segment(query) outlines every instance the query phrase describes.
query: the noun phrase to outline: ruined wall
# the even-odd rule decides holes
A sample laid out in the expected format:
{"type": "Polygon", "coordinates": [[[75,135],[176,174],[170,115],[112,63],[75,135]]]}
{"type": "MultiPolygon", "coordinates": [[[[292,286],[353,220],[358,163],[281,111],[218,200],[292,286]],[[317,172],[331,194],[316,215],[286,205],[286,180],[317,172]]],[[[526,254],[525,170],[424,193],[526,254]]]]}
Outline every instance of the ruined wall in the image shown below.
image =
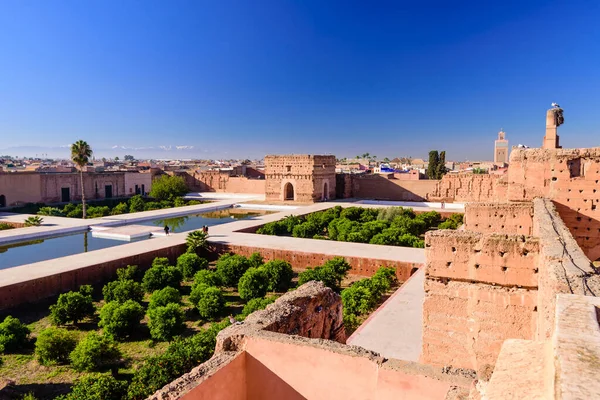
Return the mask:
{"type": "MultiPolygon", "coordinates": [[[[275,259],[281,259],[288,262],[296,269],[304,269],[307,267],[313,267],[324,264],[328,260],[333,258],[333,255],[313,252],[301,252],[293,250],[265,248],[250,246],[232,245],[226,244],[214,243],[215,254],[219,254],[229,252],[246,256],[250,256],[253,252],[260,252],[265,261],[269,261],[275,259]]],[[[396,273],[397,279],[401,282],[405,281],[422,266],[422,264],[409,262],[381,259],[366,257],[344,257],[352,267],[349,273],[368,277],[373,275],[382,266],[392,267],[396,268],[396,273]]]]}
{"type": "Polygon", "coordinates": [[[243,176],[231,176],[230,171],[188,171],[185,175],[186,183],[191,191],[200,192],[216,192],[239,193],[264,194],[265,190],[265,179],[251,178],[243,176]]]}
{"type": "Polygon", "coordinates": [[[562,219],[571,232],[586,255],[593,261],[600,258],[600,199],[600,148],[588,149],[516,149],[512,152],[510,166],[508,172],[508,181],[509,185],[508,198],[514,201],[531,200],[537,197],[544,197],[553,200],[562,219]]]}
{"type": "Polygon", "coordinates": [[[469,230],[484,233],[497,233],[531,235],[533,234],[533,205],[531,202],[515,203],[505,203],[466,203],[465,208],[464,220],[465,226],[465,230],[469,230]]]}
{"type": "Polygon", "coordinates": [[[273,400],[286,399],[352,399],[363,400],[422,399],[449,399],[448,393],[459,387],[464,390],[472,383],[470,379],[443,373],[440,369],[415,363],[384,359],[375,353],[327,339],[342,340],[339,332],[343,329],[340,297],[320,282],[310,282],[286,294],[265,309],[252,314],[241,324],[230,326],[219,333],[214,357],[155,393],[149,400],[182,398],[186,400],[210,399],[237,400],[241,398],[273,400]],[[231,391],[224,383],[236,380],[231,391]]]}
{"type": "Polygon", "coordinates": [[[125,195],[132,196],[136,194],[136,186],[137,186],[139,194],[142,194],[142,185],[144,193],[149,193],[151,189],[152,185],[152,175],[149,170],[142,172],[125,172],[124,175],[125,195]]]}
{"type": "Polygon", "coordinates": [[[334,199],[336,195],[335,156],[303,155],[270,155],[265,157],[265,176],[266,182],[265,189],[266,199],[270,201],[281,201],[286,200],[286,188],[288,184],[292,185],[294,194],[294,201],[303,202],[312,202],[321,200],[326,193],[328,199],[334,199]]]}
{"type": "Polygon", "coordinates": [[[434,180],[403,180],[392,178],[391,179],[384,175],[374,174],[356,174],[350,175],[352,186],[351,197],[357,198],[382,200],[401,201],[425,201],[428,193],[434,190],[438,181],[434,180]]]}
{"type": "Polygon", "coordinates": [[[591,296],[600,296],[600,271],[595,268],[580,248],[558,214],[552,202],[546,199],[534,199],[534,233],[539,239],[540,246],[539,267],[539,275],[537,339],[542,340],[550,339],[554,327],[556,296],[561,293],[591,296]]]}
{"type": "Polygon", "coordinates": [[[450,365],[463,368],[477,369],[486,364],[494,364],[504,340],[511,338],[532,339],[535,335],[537,312],[537,285],[539,244],[537,239],[520,235],[485,234],[475,232],[443,230],[426,234],[426,278],[425,287],[426,295],[423,308],[423,351],[421,357],[423,362],[435,365],[450,365]]]}
{"type": "Polygon", "coordinates": [[[5,200],[4,201],[6,206],[11,206],[19,204],[41,202],[41,192],[40,173],[34,173],[21,172],[15,173],[4,173],[0,172],[0,196],[4,196],[5,200]]]}
{"type": "Polygon", "coordinates": [[[506,201],[507,195],[507,176],[501,175],[462,173],[444,175],[443,179],[437,183],[435,187],[429,192],[427,197],[429,201],[438,201],[442,200],[460,202],[478,202],[501,201],[506,201]]]}

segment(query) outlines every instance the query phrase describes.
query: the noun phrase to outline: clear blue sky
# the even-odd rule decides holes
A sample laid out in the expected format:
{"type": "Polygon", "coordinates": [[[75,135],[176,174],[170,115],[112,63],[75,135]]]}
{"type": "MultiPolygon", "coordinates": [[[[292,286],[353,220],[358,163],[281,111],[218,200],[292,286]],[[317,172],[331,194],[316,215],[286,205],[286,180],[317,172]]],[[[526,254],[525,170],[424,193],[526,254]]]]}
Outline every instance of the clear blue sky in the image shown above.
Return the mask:
{"type": "Polygon", "coordinates": [[[600,1],[437,1],[217,0],[213,1],[5,0],[0,2],[0,153],[23,155],[46,152],[52,155],[68,154],[65,146],[80,138],[88,141],[100,156],[132,154],[139,157],[260,157],[268,153],[332,153],[340,157],[367,152],[383,157],[407,156],[425,157],[430,149],[446,149],[450,159],[491,159],[495,134],[503,126],[512,145],[540,146],[544,134],[545,112],[554,100],[565,109],[565,125],[559,130],[564,147],[600,146],[600,1]],[[158,146],[195,146],[191,149],[161,151],[158,146]],[[113,145],[136,149],[112,149],[113,145]]]}

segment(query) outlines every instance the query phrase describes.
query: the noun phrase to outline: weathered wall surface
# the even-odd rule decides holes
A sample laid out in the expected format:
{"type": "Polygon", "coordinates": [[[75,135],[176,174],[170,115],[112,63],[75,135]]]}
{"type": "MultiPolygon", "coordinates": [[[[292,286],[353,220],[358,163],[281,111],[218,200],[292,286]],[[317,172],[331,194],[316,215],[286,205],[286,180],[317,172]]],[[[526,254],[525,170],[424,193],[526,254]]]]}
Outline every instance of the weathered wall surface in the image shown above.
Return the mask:
{"type": "Polygon", "coordinates": [[[436,185],[428,194],[427,198],[431,201],[438,201],[442,200],[460,202],[477,202],[506,201],[507,195],[507,180],[506,176],[502,176],[487,174],[460,173],[456,174],[446,174],[436,185]]]}
{"type": "Polygon", "coordinates": [[[530,200],[537,197],[544,197],[553,200],[561,217],[587,256],[592,260],[600,259],[600,148],[586,149],[516,149],[512,152],[508,176],[509,189],[508,198],[515,201],[530,200]]]}
{"type": "Polygon", "coordinates": [[[477,369],[485,364],[493,364],[499,353],[503,341],[509,338],[532,339],[535,334],[539,243],[537,239],[520,235],[483,234],[469,231],[439,231],[426,233],[426,276],[423,318],[423,343],[422,362],[435,365],[450,365],[463,368],[477,369]]]}
{"type": "Polygon", "coordinates": [[[5,196],[5,205],[10,206],[19,204],[40,202],[41,198],[41,192],[40,173],[0,173],[0,196],[5,196]]]}
{"type": "Polygon", "coordinates": [[[499,233],[512,234],[533,235],[533,205],[531,202],[515,203],[502,203],[466,203],[465,208],[464,221],[466,230],[469,230],[484,233],[499,233]]]}
{"type": "Polygon", "coordinates": [[[383,359],[375,353],[353,346],[348,346],[322,338],[341,339],[339,332],[342,328],[341,297],[320,283],[310,282],[293,292],[287,293],[264,310],[255,312],[246,319],[243,324],[230,326],[219,333],[214,357],[151,396],[150,400],[182,398],[189,400],[212,398],[237,400],[244,389],[239,389],[240,382],[245,382],[246,398],[270,400],[289,399],[354,399],[358,400],[419,399],[444,399],[453,386],[468,387],[472,380],[446,374],[439,369],[414,363],[383,359]],[[226,389],[219,393],[213,392],[214,397],[206,397],[211,389],[219,390],[221,382],[237,378],[232,393],[226,389]]]}
{"type": "MultiPolygon", "coordinates": [[[[422,201],[426,200],[427,194],[435,188],[438,181],[434,180],[402,180],[393,178],[391,179],[384,175],[374,174],[357,174],[353,175],[345,175],[350,177],[351,190],[348,197],[383,200],[398,201],[422,201]]],[[[348,195],[347,191],[344,195],[348,195]]]]}
{"type": "Polygon", "coordinates": [[[152,185],[152,175],[149,170],[142,172],[124,172],[125,195],[130,196],[137,194],[143,194],[142,190],[142,186],[144,193],[149,193],[151,189],[152,185]],[[137,193],[136,192],[136,185],[137,187],[137,193]]]}
{"type": "Polygon", "coordinates": [[[216,192],[239,193],[262,194],[265,192],[265,179],[250,178],[243,176],[231,176],[230,171],[188,171],[185,175],[186,182],[191,191],[204,192],[216,192]]]}
{"type": "MultiPolygon", "coordinates": [[[[304,269],[307,267],[314,267],[323,264],[334,256],[328,254],[305,252],[301,252],[289,250],[245,246],[214,244],[217,253],[230,252],[246,256],[250,256],[254,252],[260,252],[266,262],[275,259],[281,259],[290,263],[293,268],[304,269]]],[[[349,273],[368,277],[373,275],[381,266],[396,267],[396,276],[400,282],[404,282],[423,265],[416,263],[364,257],[344,257],[352,267],[349,273]]]]}
{"type": "Polygon", "coordinates": [[[537,328],[537,336],[539,340],[546,340],[552,336],[554,326],[556,295],[561,293],[591,296],[600,296],[600,270],[593,265],[580,248],[558,214],[552,202],[546,199],[536,199],[533,201],[534,207],[534,234],[539,238],[540,250],[539,263],[538,319],[537,328]]]}
{"type": "Polygon", "coordinates": [[[294,192],[294,201],[303,202],[312,202],[322,200],[326,194],[328,199],[334,199],[336,195],[335,156],[309,155],[270,155],[265,157],[265,176],[266,182],[265,191],[266,199],[270,201],[281,201],[286,200],[286,185],[291,184],[294,192]]]}

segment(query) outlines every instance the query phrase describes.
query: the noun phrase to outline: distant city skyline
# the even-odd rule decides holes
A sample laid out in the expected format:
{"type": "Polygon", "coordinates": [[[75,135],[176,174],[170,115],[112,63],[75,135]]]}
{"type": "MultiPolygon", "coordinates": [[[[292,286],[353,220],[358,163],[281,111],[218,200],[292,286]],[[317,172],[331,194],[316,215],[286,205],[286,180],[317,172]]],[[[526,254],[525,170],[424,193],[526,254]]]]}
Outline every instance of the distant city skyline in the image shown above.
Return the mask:
{"type": "Polygon", "coordinates": [[[333,154],[341,158],[369,152],[380,157],[427,157],[429,150],[445,150],[450,160],[493,160],[496,134],[503,127],[511,146],[519,144],[540,148],[544,134],[545,112],[554,101],[564,107],[565,123],[559,130],[563,147],[594,147],[600,145],[599,97],[595,95],[600,83],[596,68],[600,61],[600,2],[577,0],[566,3],[554,0],[519,2],[382,2],[264,0],[260,5],[242,0],[151,2],[105,0],[44,2],[8,0],[0,3],[0,45],[5,62],[0,63],[0,154],[23,156],[45,155],[68,158],[68,145],[81,138],[90,144],[99,158],[132,155],[138,158],[261,158],[267,154],[333,154]]]}

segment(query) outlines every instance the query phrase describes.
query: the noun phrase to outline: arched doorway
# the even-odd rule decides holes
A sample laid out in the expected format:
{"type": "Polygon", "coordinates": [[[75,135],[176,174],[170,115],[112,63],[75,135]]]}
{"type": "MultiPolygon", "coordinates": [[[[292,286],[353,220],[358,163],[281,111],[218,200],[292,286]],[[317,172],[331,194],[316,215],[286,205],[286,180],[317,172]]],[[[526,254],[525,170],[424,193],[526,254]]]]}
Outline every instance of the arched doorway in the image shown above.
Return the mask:
{"type": "Polygon", "coordinates": [[[329,198],[328,183],[326,182],[325,181],[323,189],[322,200],[327,201],[329,198]]]}
{"type": "Polygon", "coordinates": [[[294,200],[294,188],[292,184],[288,182],[288,183],[285,184],[284,189],[284,200],[294,200]]]}
{"type": "Polygon", "coordinates": [[[5,195],[0,195],[0,208],[6,207],[6,200],[5,195]]]}

